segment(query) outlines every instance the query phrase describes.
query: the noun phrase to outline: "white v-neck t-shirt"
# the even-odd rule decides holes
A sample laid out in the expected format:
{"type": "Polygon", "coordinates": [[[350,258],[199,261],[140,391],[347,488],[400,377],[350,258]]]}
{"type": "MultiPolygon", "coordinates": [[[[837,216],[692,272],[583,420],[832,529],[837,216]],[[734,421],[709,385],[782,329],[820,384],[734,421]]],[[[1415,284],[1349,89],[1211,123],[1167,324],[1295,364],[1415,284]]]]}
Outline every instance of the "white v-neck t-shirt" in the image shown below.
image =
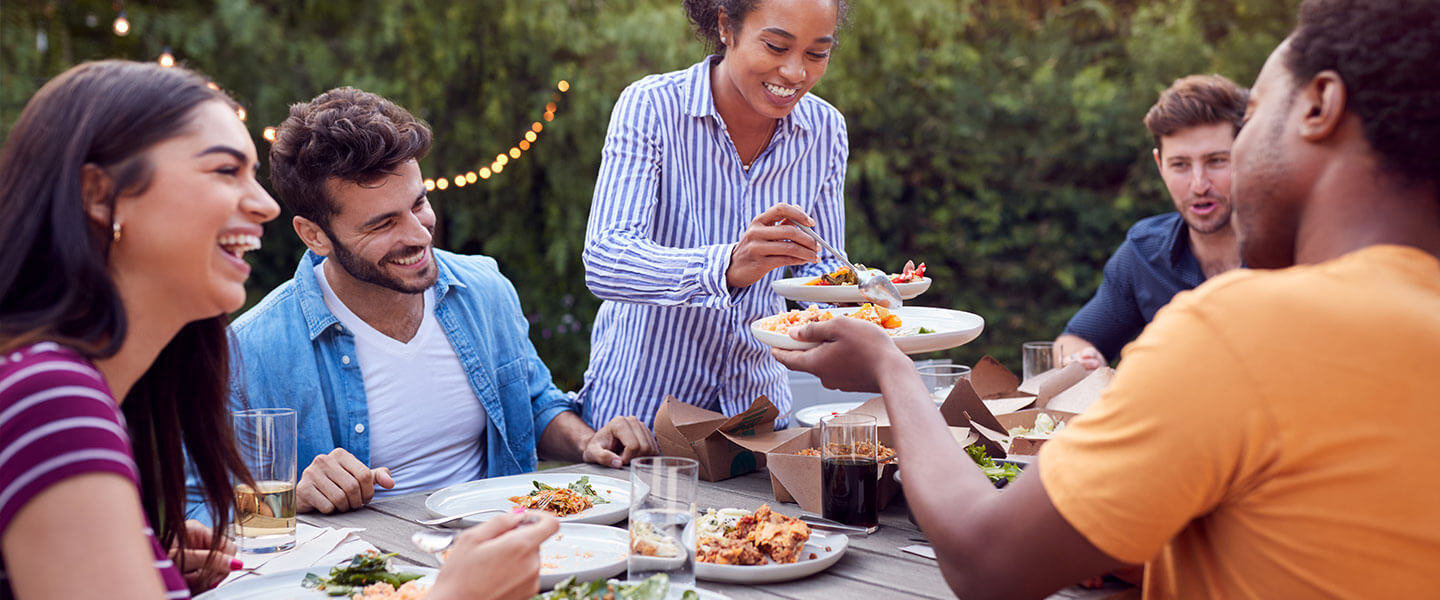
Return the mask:
{"type": "Polygon", "coordinates": [[[393,490],[376,487],[377,497],[429,490],[484,477],[486,411],[471,388],[460,360],[434,315],[434,290],[425,290],[423,320],[415,336],[405,343],[383,334],[356,316],[338,297],[327,282],[323,262],[313,268],[327,307],[354,337],[356,355],[363,377],[369,417],[370,467],[389,467],[396,484],[393,490]]]}

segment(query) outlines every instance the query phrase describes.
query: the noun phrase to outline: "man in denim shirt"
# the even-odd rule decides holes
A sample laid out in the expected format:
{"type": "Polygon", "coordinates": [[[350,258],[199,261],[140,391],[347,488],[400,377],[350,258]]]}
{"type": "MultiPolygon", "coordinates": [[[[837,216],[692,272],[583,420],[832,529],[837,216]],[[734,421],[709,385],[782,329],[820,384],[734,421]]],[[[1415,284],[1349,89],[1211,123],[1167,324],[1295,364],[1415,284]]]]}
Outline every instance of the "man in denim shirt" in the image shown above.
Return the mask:
{"type": "Polygon", "coordinates": [[[295,214],[293,227],[309,248],[292,278],[233,323],[232,403],[234,407],[286,407],[298,410],[300,464],[305,466],[296,490],[298,511],[353,511],[379,495],[428,490],[475,479],[533,471],[540,453],[560,460],[583,460],[618,468],[634,457],[657,453],[651,432],[633,416],[616,417],[596,432],[581,420],[568,396],[553,385],[549,371],[535,353],[516,292],[490,257],[457,255],[433,248],[431,238],[435,222],[417,161],[430,149],[429,127],[383,97],[350,88],[339,88],[292,107],[290,116],[279,128],[270,155],[271,178],[280,197],[295,214]]]}
{"type": "Polygon", "coordinates": [[[1176,293],[1195,288],[1209,278],[1240,266],[1239,248],[1231,221],[1230,182],[1230,149],[1241,122],[1248,94],[1245,89],[1219,75],[1196,75],[1179,79],[1162,93],[1143,121],[1156,142],[1152,154],[1177,211],[1137,221],[1105,267],[1103,282],[1093,298],[1074,315],[1056,341],[1059,355],[1095,368],[1118,356],[1122,347],[1135,338],[1176,293]]]}

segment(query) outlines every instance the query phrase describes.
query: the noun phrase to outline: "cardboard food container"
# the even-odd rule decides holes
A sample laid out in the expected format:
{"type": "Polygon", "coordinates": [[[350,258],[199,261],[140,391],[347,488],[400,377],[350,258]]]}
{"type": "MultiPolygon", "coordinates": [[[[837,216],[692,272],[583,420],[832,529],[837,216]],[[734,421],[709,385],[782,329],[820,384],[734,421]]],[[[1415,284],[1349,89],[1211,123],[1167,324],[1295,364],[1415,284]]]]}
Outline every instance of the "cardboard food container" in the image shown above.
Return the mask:
{"type": "MultiPolygon", "coordinates": [[[[801,429],[801,433],[772,447],[766,454],[766,461],[776,501],[795,502],[805,511],[817,514],[823,513],[822,492],[821,457],[797,454],[805,448],[821,448],[822,442],[820,427],[801,429]]],[[[877,422],[877,440],[884,445],[894,449],[893,432],[885,408],[883,398],[877,397],[846,413],[874,416],[877,422]]],[[[877,471],[877,508],[884,509],[901,488],[893,476],[903,458],[898,455],[895,460],[882,464],[877,471]]],[[[967,446],[979,438],[966,427],[950,427],[961,448],[967,446]]]]}
{"type": "Polygon", "coordinates": [[[765,465],[765,452],[792,437],[803,434],[804,430],[775,431],[774,424],[780,412],[764,395],[756,399],[746,411],[729,418],[720,413],[691,405],[667,395],[657,413],[653,429],[663,455],[692,458],[699,462],[699,477],[707,482],[719,481],[754,471],[765,465]]]}
{"type": "Polygon", "coordinates": [[[1039,414],[1048,413],[1059,422],[1066,422],[1089,407],[1109,384],[1113,370],[1104,368],[1088,371],[1075,363],[1040,374],[1021,384],[1016,376],[997,361],[987,356],[976,364],[969,379],[959,381],[940,409],[949,424],[970,424],[979,435],[979,441],[993,458],[1002,458],[1009,455],[1034,455],[1048,438],[1024,436],[1013,438],[1007,432],[1014,427],[1032,427],[1039,414]]]}

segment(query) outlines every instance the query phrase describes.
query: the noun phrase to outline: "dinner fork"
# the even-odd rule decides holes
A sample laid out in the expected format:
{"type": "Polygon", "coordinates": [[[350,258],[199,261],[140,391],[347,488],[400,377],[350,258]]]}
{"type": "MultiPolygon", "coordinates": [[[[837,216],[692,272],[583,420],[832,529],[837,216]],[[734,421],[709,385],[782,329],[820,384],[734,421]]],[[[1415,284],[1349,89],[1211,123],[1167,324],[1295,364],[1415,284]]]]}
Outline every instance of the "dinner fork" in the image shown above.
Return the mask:
{"type": "Polygon", "coordinates": [[[486,508],[438,518],[415,521],[419,524],[427,526],[436,526],[446,524],[461,519],[481,514],[496,512],[504,512],[508,509],[486,508]]]}
{"type": "Polygon", "coordinates": [[[816,240],[820,245],[845,263],[856,276],[859,294],[868,301],[892,310],[900,309],[903,304],[899,291],[886,276],[873,274],[867,270],[863,271],[850,261],[847,256],[830,245],[814,231],[811,227],[791,221],[793,225],[816,240]]]}

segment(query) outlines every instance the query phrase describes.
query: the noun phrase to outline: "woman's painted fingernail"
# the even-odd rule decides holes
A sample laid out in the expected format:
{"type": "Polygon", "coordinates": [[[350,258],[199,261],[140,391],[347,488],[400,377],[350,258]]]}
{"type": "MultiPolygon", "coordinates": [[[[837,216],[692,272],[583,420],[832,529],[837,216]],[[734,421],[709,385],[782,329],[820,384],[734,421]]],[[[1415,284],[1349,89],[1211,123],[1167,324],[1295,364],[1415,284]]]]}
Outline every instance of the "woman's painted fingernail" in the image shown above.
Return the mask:
{"type": "Polygon", "coordinates": [[[239,570],[244,567],[243,561],[237,558],[231,558],[229,565],[231,571],[239,570]]]}
{"type": "Polygon", "coordinates": [[[516,507],[511,510],[512,514],[523,514],[526,510],[525,508],[521,507],[516,507]]]}

